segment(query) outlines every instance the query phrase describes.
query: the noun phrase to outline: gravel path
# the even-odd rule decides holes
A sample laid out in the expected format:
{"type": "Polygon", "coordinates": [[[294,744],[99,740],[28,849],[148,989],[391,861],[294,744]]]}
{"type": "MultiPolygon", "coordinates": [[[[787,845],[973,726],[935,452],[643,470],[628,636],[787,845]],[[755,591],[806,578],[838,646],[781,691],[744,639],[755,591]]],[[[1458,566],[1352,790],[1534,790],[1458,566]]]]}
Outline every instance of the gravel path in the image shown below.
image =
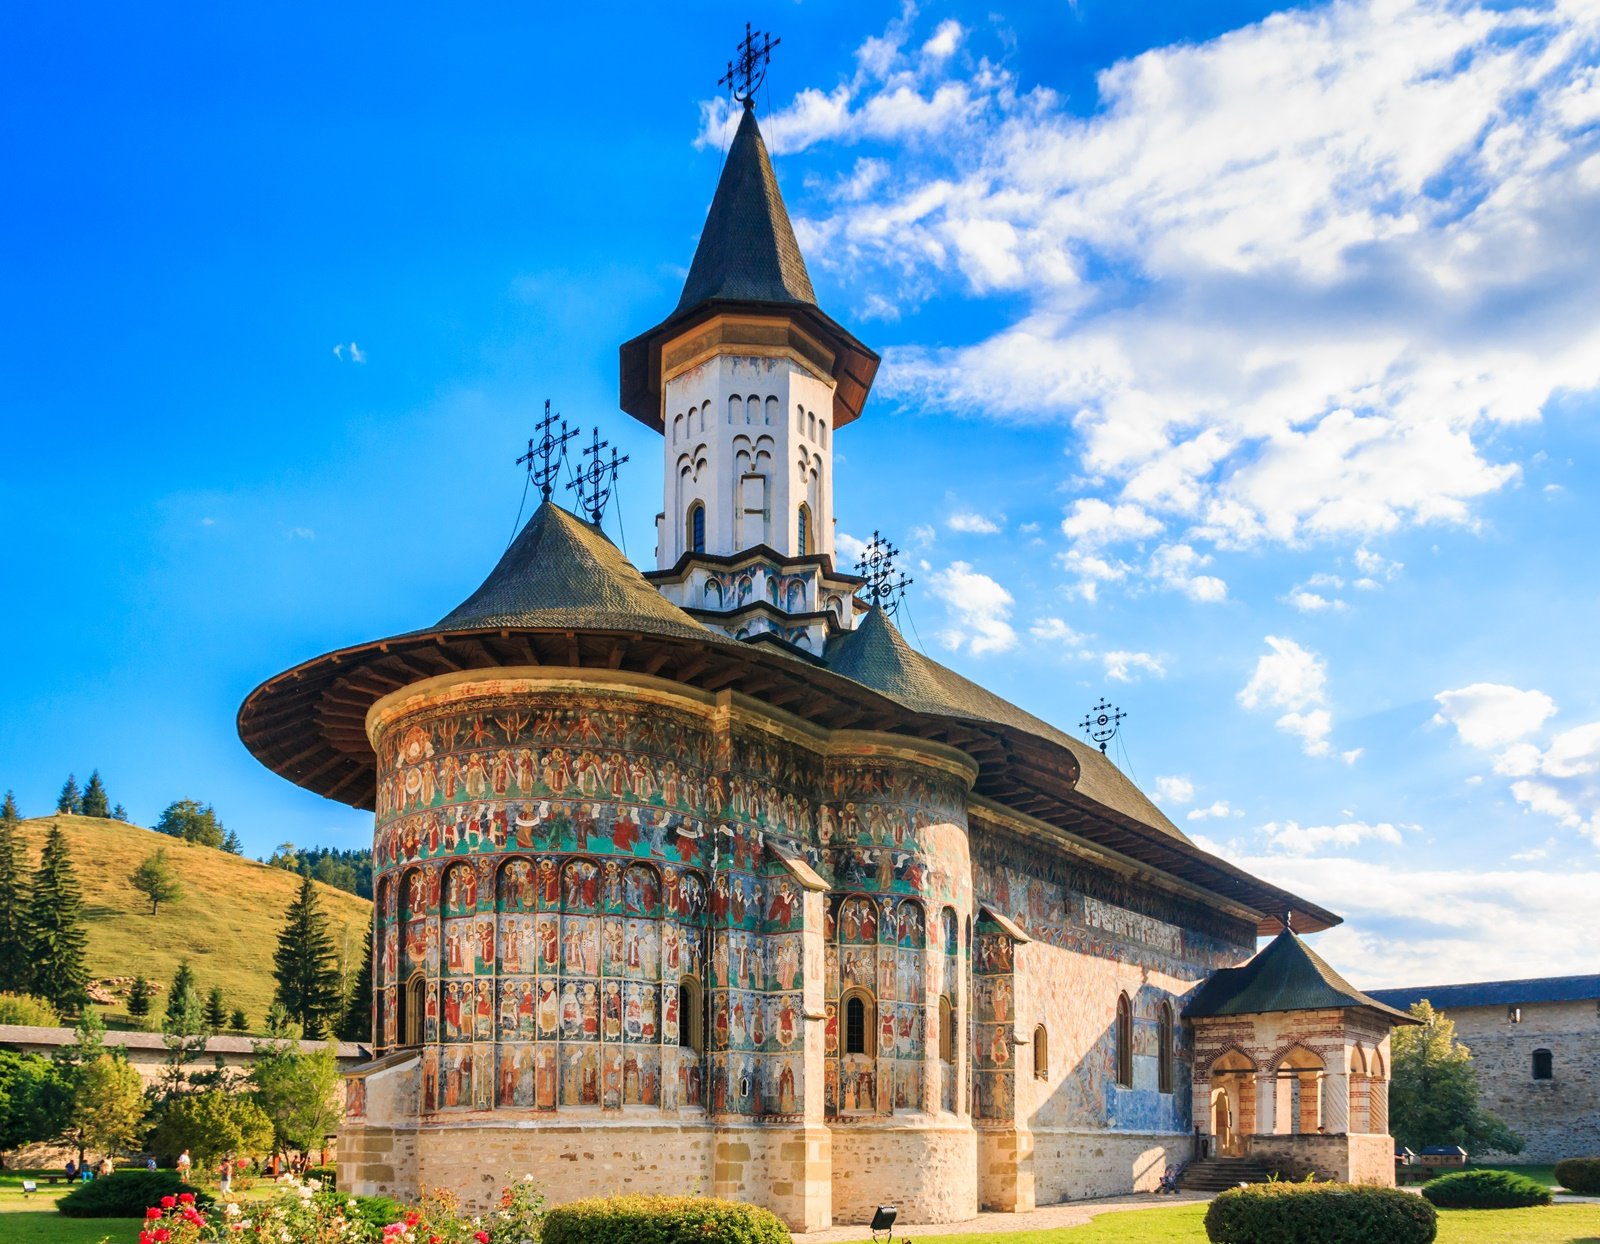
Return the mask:
{"type": "MultiPolygon", "coordinates": [[[[1209,1196],[1198,1194],[1158,1195],[1146,1193],[1119,1197],[1071,1202],[1019,1214],[982,1213],[977,1218],[957,1223],[923,1225],[917,1224],[896,1224],[895,1235],[921,1240],[940,1236],[1013,1232],[1058,1228],[1084,1225],[1100,1214],[1152,1208],[1158,1206],[1204,1202],[1209,1196]]],[[[841,1244],[848,1241],[871,1241],[871,1232],[865,1225],[836,1227],[795,1236],[797,1244],[841,1244]]]]}

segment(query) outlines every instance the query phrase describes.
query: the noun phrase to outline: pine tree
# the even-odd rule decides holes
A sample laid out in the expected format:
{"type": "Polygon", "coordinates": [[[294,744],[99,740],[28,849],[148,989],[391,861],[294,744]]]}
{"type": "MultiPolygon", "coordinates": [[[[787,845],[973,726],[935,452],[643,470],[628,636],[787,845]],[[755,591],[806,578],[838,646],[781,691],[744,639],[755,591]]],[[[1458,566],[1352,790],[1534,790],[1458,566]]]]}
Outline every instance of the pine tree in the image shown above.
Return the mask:
{"type": "Polygon", "coordinates": [[[111,814],[109,799],[97,769],[94,769],[82,795],[80,808],[82,815],[104,819],[109,819],[111,814]]]}
{"type": "Polygon", "coordinates": [[[82,902],[64,833],[56,823],[49,832],[32,882],[27,914],[30,991],[63,1010],[76,1010],[86,1002],[87,969],[84,960],[86,938],[82,923],[82,902]]]}
{"type": "Polygon", "coordinates": [[[228,1016],[222,989],[217,985],[210,990],[205,1007],[206,1023],[214,1033],[220,1033],[226,1025],[228,1016]]]}
{"type": "Polygon", "coordinates": [[[23,992],[29,985],[27,966],[29,949],[25,907],[16,856],[20,821],[12,794],[8,791],[0,811],[0,992],[23,992]]]}
{"type": "Polygon", "coordinates": [[[362,962],[349,1001],[337,1031],[337,1036],[343,1040],[368,1042],[372,1041],[373,1013],[372,950],[373,940],[373,931],[370,925],[362,962]]]}
{"type": "Polygon", "coordinates": [[[287,911],[274,961],[274,973],[277,983],[276,998],[311,1040],[324,1036],[337,1023],[345,1008],[336,954],[312,879],[303,877],[299,892],[287,911]]]}
{"type": "Polygon", "coordinates": [[[243,1033],[248,1030],[248,1018],[244,1010],[236,1007],[232,1011],[229,1017],[229,1026],[234,1032],[243,1033]]]}
{"type": "Polygon", "coordinates": [[[160,903],[178,901],[182,895],[182,887],[169,861],[164,848],[159,848],[143,860],[129,876],[129,883],[151,901],[151,916],[156,914],[160,903]]]}
{"type": "Polygon", "coordinates": [[[75,779],[75,775],[70,773],[58,797],[56,812],[60,814],[79,814],[82,810],[82,796],[75,779]]]}
{"type": "Polygon", "coordinates": [[[125,807],[119,803],[112,808],[110,815],[110,819],[125,823],[130,819],[125,807]]]}
{"type": "Polygon", "coordinates": [[[181,960],[172,980],[165,1010],[165,1018],[169,1020],[181,1018],[190,1006],[199,1006],[199,998],[196,980],[192,969],[186,959],[181,960]]]}
{"type": "Polygon", "coordinates": [[[136,976],[129,989],[127,997],[127,1009],[129,1014],[136,1019],[142,1020],[150,1014],[153,991],[148,980],[141,974],[136,976]]]}
{"type": "Polygon", "coordinates": [[[197,800],[178,800],[168,806],[162,813],[155,827],[158,832],[181,838],[195,844],[220,849],[224,843],[224,828],[210,804],[201,805],[197,800]]]}
{"type": "Polygon", "coordinates": [[[242,856],[243,852],[242,842],[234,830],[228,829],[224,836],[221,849],[235,856],[242,856]]]}

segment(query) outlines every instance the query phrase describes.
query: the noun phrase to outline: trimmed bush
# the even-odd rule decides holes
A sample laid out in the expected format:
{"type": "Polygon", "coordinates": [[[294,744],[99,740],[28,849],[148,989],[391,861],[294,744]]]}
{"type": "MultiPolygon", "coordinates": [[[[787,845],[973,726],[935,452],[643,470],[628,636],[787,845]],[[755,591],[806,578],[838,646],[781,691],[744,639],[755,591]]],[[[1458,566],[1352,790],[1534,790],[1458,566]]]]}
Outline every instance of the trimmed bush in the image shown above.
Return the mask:
{"type": "Polygon", "coordinates": [[[1556,1181],[1564,1188],[1574,1193],[1586,1195],[1600,1195],[1600,1157],[1565,1159],[1557,1163],[1554,1169],[1556,1181]]]}
{"type": "Polygon", "coordinates": [[[57,1202],[57,1209],[65,1216],[87,1218],[143,1218],[147,1209],[159,1206],[163,1197],[187,1193],[195,1195],[197,1207],[205,1208],[212,1204],[212,1198],[182,1181],[175,1171],[123,1170],[80,1185],[57,1202]]]}
{"type": "Polygon", "coordinates": [[[307,1169],[304,1175],[305,1179],[319,1181],[330,1189],[337,1187],[337,1168],[334,1164],[324,1166],[314,1166],[307,1169]]]}
{"type": "Polygon", "coordinates": [[[1207,1209],[1205,1224],[1208,1239],[1215,1244],[1433,1244],[1437,1230],[1437,1216],[1433,1206],[1416,1195],[1396,1189],[1367,1185],[1291,1183],[1280,1182],[1233,1188],[1219,1194],[1207,1209]]]}
{"type": "Polygon", "coordinates": [[[1457,1209],[1499,1209],[1546,1205],[1552,1201],[1548,1186],[1521,1174],[1508,1171],[1483,1169],[1453,1172],[1430,1181],[1421,1188],[1421,1195],[1437,1207],[1457,1209]]]}
{"type": "Polygon", "coordinates": [[[350,1218],[360,1221],[378,1233],[383,1227],[400,1220],[405,1211],[403,1206],[387,1196],[357,1197],[348,1197],[329,1190],[325,1190],[316,1194],[315,1199],[330,1209],[342,1209],[350,1218]],[[350,1200],[355,1202],[353,1209],[349,1204],[350,1200]]]}
{"type": "Polygon", "coordinates": [[[550,1210],[544,1222],[541,1244],[792,1244],[789,1229],[770,1211],[749,1205],[705,1197],[635,1196],[582,1200],[550,1210]]]}

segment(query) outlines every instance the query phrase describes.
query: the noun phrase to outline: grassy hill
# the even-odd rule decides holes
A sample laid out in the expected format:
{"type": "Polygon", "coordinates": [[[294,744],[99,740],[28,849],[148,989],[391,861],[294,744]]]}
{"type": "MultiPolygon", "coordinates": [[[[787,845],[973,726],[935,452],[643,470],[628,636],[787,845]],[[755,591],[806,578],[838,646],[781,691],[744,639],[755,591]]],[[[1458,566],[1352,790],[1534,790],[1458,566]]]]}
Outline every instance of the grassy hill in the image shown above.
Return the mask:
{"type": "MultiPolygon", "coordinates": [[[[274,991],[272,961],[284,915],[301,882],[298,875],[121,822],[76,816],[50,816],[23,821],[18,868],[32,871],[50,826],[59,823],[67,838],[84,900],[89,975],[94,979],[142,974],[162,986],[153,1007],[157,1018],[165,1007],[166,989],[182,957],[190,960],[203,996],[214,986],[222,987],[228,1008],[243,1007],[254,1031],[260,1031],[274,991]],[[149,902],[127,880],[138,864],[158,847],[165,847],[184,888],[182,898],[149,915],[149,902]]],[[[351,976],[358,970],[372,905],[355,895],[318,883],[317,888],[337,950],[344,958],[351,976]]],[[[124,1012],[119,1006],[103,1011],[111,1023],[124,1012]]]]}

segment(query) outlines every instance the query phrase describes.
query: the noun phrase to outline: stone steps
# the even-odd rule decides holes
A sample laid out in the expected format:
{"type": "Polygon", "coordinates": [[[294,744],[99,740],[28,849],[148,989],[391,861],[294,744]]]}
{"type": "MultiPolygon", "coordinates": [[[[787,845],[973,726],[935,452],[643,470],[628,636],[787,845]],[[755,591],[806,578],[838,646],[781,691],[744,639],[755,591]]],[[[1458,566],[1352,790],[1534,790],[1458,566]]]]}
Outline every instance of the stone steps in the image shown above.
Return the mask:
{"type": "Polygon", "coordinates": [[[1212,1158],[1192,1162],[1184,1171],[1178,1182],[1182,1190],[1197,1192],[1219,1192],[1243,1183],[1267,1183],[1271,1174],[1260,1163],[1247,1159],[1222,1159],[1212,1158]]]}

